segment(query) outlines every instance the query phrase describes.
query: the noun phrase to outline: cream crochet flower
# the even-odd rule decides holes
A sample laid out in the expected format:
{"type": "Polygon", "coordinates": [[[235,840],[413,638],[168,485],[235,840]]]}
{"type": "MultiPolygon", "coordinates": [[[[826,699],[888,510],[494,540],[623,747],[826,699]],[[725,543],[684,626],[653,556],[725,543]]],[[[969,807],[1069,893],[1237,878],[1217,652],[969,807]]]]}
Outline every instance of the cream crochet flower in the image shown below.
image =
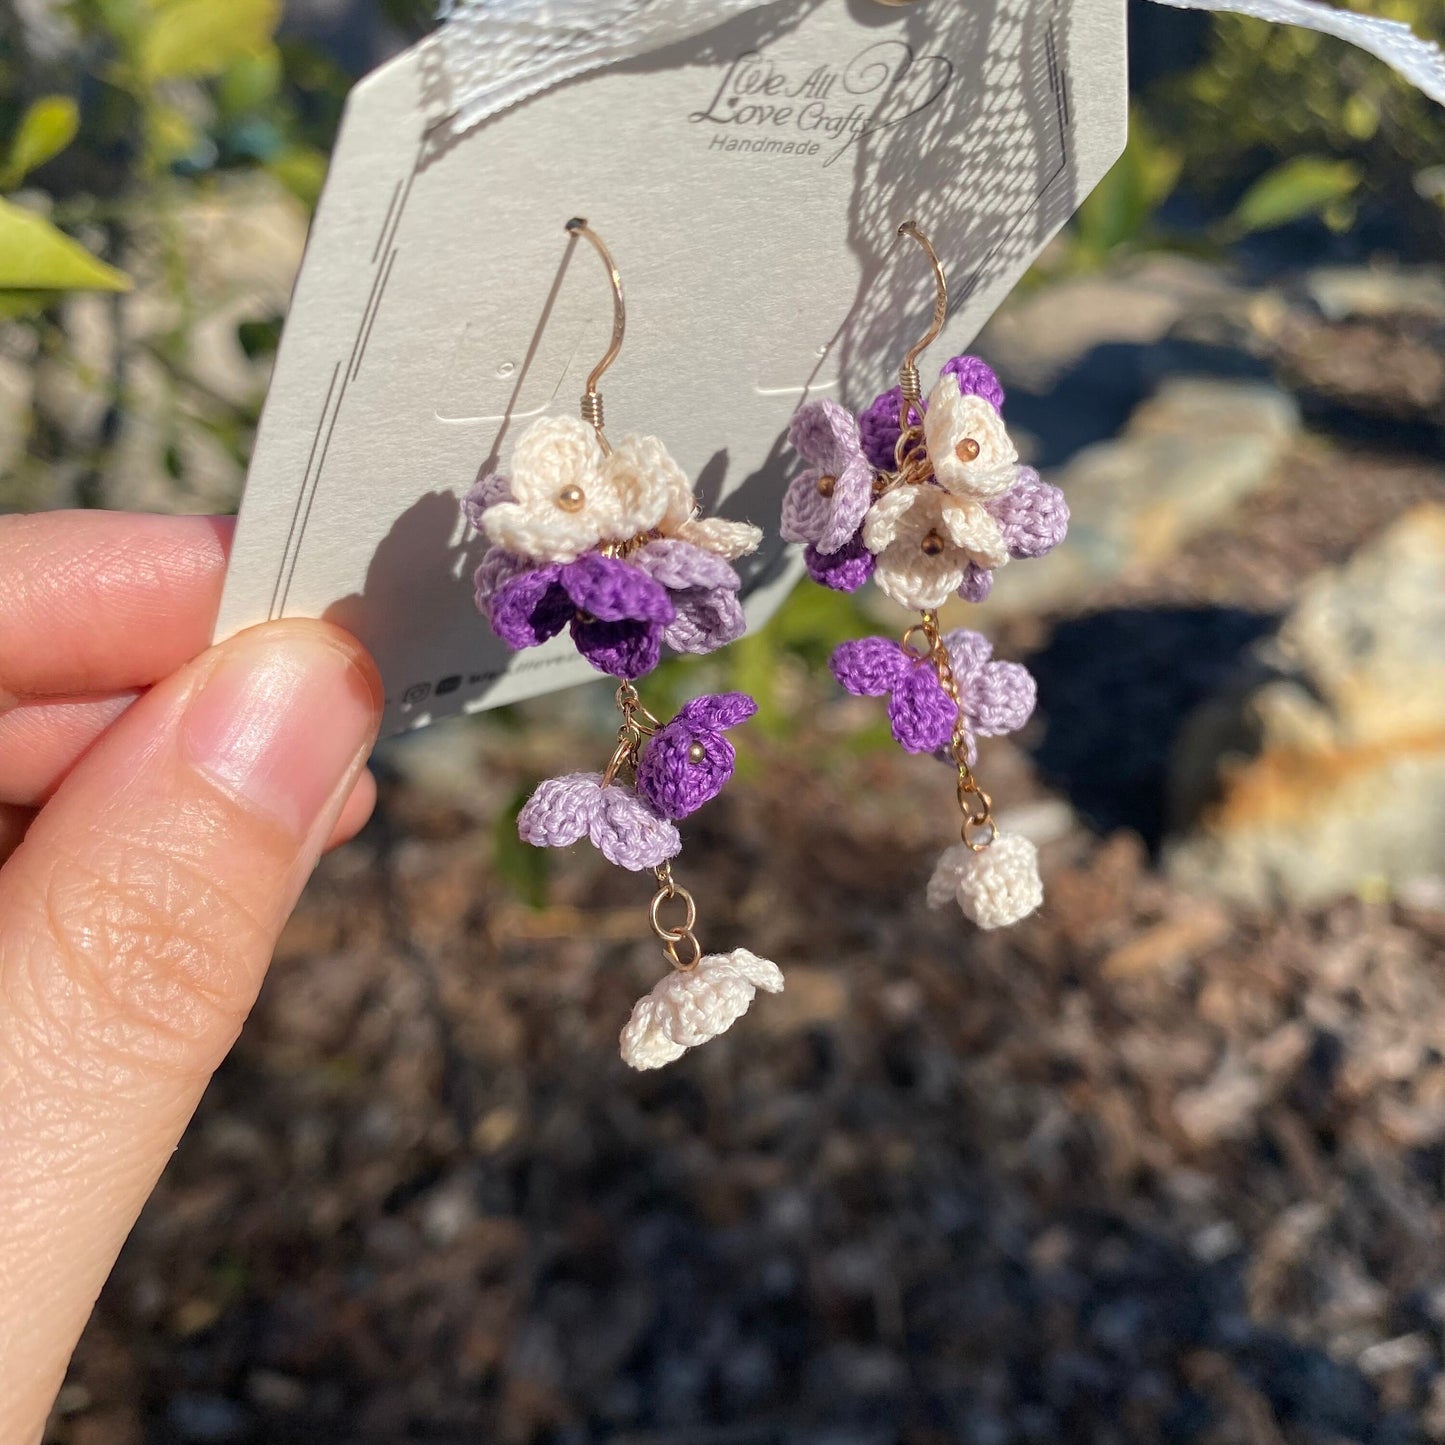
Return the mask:
{"type": "Polygon", "coordinates": [[[979,502],[951,496],[931,485],[904,485],[884,494],[871,508],[863,526],[863,544],[878,557],[873,579],[884,593],[910,610],[937,609],[963,584],[970,561],[982,568],[996,568],[1008,561],[1009,551],[998,523],[979,502]]]}
{"type": "Polygon", "coordinates": [[[1043,887],[1039,876],[1037,851],[1033,843],[1022,835],[999,833],[990,846],[977,853],[961,842],[944,851],[928,884],[927,899],[931,907],[938,908],[955,901],[966,917],[985,930],[1013,925],[1038,909],[1043,900],[1043,887]]]}
{"type": "Polygon", "coordinates": [[[693,969],[672,971],[636,1004],[620,1039],[622,1058],[631,1067],[641,1070],[659,1067],[680,1057],[686,1050],[726,1031],[748,1008],[758,988],[776,994],[784,989],[783,975],[775,964],[739,947],[730,954],[705,955],[693,969]]]}
{"type": "Polygon", "coordinates": [[[555,417],[535,422],[516,444],[510,482],[512,500],[494,504],[483,513],[482,525],[490,542],[535,561],[568,563],[603,542],[626,542],[649,534],[674,537],[732,560],[757,548],[762,531],[746,524],[696,517],[697,505],[690,482],[655,436],[624,436],[606,456],[593,427],[579,418],[555,417]]]}
{"type": "Polygon", "coordinates": [[[986,498],[1000,495],[1012,488],[1017,476],[1018,456],[996,408],[982,396],[961,394],[957,377],[950,373],[942,376],[930,395],[924,419],[925,445],[938,483],[948,492],[958,497],[986,498]]]}
{"type": "Polygon", "coordinates": [[[490,542],[537,561],[567,563],[603,541],[626,541],[655,527],[666,509],[668,480],[657,463],[657,456],[671,464],[659,442],[652,438],[625,437],[610,457],[605,456],[593,427],[579,418],[559,417],[540,419],[525,432],[515,447],[510,484],[513,500],[493,505],[483,515],[483,526],[490,542]]]}

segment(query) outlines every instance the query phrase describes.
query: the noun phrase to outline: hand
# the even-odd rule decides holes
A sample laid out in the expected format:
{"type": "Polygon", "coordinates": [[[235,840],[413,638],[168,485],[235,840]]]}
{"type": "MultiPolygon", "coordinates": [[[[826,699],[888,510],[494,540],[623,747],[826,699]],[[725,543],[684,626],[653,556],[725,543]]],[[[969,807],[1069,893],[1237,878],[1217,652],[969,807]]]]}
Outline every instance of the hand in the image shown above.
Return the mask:
{"type": "Polygon", "coordinates": [[[93,513],[0,518],[0,1440],[25,1445],[38,1439],[75,1343],[120,1246],[253,1002],[280,931],[321,851],[363,825],[375,796],[364,762],[377,732],[382,694],[374,667],[356,640],[323,622],[291,621],[260,626],[208,651],[231,531],[227,521],[93,513]]]}

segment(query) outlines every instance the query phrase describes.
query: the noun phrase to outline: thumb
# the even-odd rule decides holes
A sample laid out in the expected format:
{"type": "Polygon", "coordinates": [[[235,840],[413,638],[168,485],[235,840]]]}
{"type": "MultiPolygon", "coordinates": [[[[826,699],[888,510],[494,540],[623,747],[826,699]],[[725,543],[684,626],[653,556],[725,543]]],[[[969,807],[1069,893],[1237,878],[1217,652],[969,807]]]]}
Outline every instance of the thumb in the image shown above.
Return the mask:
{"type": "Polygon", "coordinates": [[[334,825],[375,737],[381,705],[380,680],[358,642],[326,624],[292,621],[255,628],[206,653],[142,697],[73,770],[0,874],[0,1336],[0,1441],[37,1439],[71,1350],[115,1256],[207,1084],[251,1008],[280,930],[334,825]]]}

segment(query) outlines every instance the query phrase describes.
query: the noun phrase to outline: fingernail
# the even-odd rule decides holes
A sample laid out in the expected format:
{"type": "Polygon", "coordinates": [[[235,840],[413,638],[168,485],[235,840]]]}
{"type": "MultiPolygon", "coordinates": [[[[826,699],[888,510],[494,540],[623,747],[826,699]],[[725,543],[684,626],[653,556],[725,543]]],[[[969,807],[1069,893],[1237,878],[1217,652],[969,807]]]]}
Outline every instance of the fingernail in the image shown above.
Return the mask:
{"type": "Polygon", "coordinates": [[[368,681],[349,656],[322,638],[297,636],[237,643],[220,661],[187,706],[180,728],[180,747],[187,760],[211,780],[255,810],[278,820],[299,838],[307,835],[374,738],[377,708],[368,681]]]}

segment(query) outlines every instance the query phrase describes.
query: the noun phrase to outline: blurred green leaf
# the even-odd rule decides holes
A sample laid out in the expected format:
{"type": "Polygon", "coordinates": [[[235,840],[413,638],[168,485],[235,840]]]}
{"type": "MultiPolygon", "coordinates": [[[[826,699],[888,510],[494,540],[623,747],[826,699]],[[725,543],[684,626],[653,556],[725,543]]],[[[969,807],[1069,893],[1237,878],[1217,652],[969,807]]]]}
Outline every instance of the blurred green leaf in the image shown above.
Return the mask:
{"type": "Polygon", "coordinates": [[[132,282],[125,274],[103,262],[40,215],[0,199],[0,289],[61,291],[76,290],[129,291],[132,282]]]}
{"type": "Polygon", "coordinates": [[[40,98],[28,108],[21,120],[0,177],[0,190],[12,190],[19,186],[27,174],[47,162],[66,148],[78,133],[79,113],[75,102],[68,97],[52,95],[40,98]]]}
{"type": "Polygon", "coordinates": [[[1315,156],[1301,156],[1285,162],[1266,173],[1248,189],[1224,224],[1224,229],[1233,237],[1276,228],[1307,216],[1321,215],[1332,206],[1352,198],[1364,178],[1361,168],[1355,162],[1328,159],[1315,156]]]}
{"type": "Polygon", "coordinates": [[[243,56],[229,66],[219,80],[216,90],[217,100],[223,114],[233,117],[263,110],[275,102],[282,78],[282,61],[279,49],[273,43],[257,54],[243,56]]]}
{"type": "Polygon", "coordinates": [[[532,791],[529,787],[517,793],[506,808],[501,811],[493,827],[493,867],[498,877],[512,888],[521,900],[534,910],[544,908],[547,900],[548,856],[545,850],[523,842],[517,834],[517,817],[532,791]]]}
{"type": "Polygon", "coordinates": [[[43,290],[0,290],[0,319],[15,319],[36,315],[61,298],[61,293],[43,290]]]}
{"type": "Polygon", "coordinates": [[[262,57],[270,48],[281,13],[280,0],[152,0],[154,15],[139,41],[139,61],[143,75],[150,81],[220,75],[239,60],[262,57]]]}
{"type": "Polygon", "coordinates": [[[1079,208],[1073,234],[1085,261],[1098,263],[1117,247],[1144,239],[1154,214],[1173,191],[1179,179],[1182,159],[1178,152],[1162,143],[1147,123],[1137,108],[1131,116],[1128,141],[1123,154],[1079,208]]]}
{"type": "Polygon", "coordinates": [[[320,196],[327,172],[328,161],[324,153],[307,146],[293,145],[286,148],[267,161],[265,168],[310,210],[314,210],[320,196]]]}

